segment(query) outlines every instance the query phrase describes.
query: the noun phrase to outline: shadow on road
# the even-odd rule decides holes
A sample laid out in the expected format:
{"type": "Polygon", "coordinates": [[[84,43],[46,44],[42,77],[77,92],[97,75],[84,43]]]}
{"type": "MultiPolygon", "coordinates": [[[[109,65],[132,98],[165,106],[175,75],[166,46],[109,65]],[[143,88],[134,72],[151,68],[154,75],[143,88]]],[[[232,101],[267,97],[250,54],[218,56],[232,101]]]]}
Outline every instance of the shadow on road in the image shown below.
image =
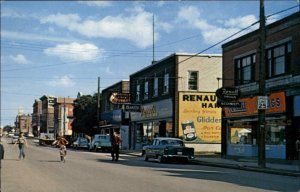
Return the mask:
{"type": "Polygon", "coordinates": [[[279,191],[287,191],[291,192],[293,191],[298,192],[300,188],[300,183],[297,185],[297,177],[288,177],[284,180],[280,181],[280,177],[284,177],[286,176],[271,175],[273,174],[258,173],[250,172],[252,176],[249,176],[249,172],[245,171],[240,171],[222,168],[201,166],[191,162],[189,163],[172,162],[164,163],[160,163],[157,161],[150,161],[146,162],[140,157],[127,157],[121,156],[119,161],[111,161],[111,159],[96,159],[100,163],[107,163],[127,166],[140,167],[147,167],[153,170],[153,171],[164,172],[163,174],[170,177],[175,177],[196,179],[205,180],[215,181],[229,183],[245,187],[251,187],[260,189],[264,190],[279,191]],[[290,179],[291,183],[285,182],[290,179]],[[263,182],[260,178],[264,177],[263,182]]]}

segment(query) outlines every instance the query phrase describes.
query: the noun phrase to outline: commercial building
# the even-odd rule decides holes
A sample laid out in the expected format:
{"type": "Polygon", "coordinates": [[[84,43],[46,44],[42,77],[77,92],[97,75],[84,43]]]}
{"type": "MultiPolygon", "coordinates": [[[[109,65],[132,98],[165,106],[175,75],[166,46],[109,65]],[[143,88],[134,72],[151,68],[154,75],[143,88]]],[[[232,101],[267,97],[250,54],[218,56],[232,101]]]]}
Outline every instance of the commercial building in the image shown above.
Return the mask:
{"type": "Polygon", "coordinates": [[[32,128],[34,136],[39,136],[41,120],[42,110],[42,101],[35,100],[33,105],[32,122],[32,128]]]}
{"type": "Polygon", "coordinates": [[[40,133],[54,133],[54,109],[55,97],[53,96],[49,96],[45,95],[40,98],[40,99],[42,102],[42,111],[40,129],[40,133]]]}
{"type": "Polygon", "coordinates": [[[130,123],[132,139],[132,147],[136,149],[141,148],[155,137],[159,136],[164,137],[182,137],[189,145],[194,147],[196,151],[220,151],[221,135],[221,109],[216,106],[215,92],[218,87],[218,82],[217,77],[220,77],[222,72],[222,56],[210,54],[204,55],[200,55],[181,53],[175,53],[159,61],[153,63],[147,67],[130,75],[130,83],[131,103],[140,105],[141,112],[130,112],[130,123]],[[210,124],[204,121],[208,118],[213,118],[218,119],[216,123],[210,124]],[[201,115],[205,112],[215,117],[201,115]],[[206,106],[205,110],[202,106],[206,106]],[[189,99],[184,98],[189,97],[189,99]]]}
{"type": "MultiPolygon", "coordinates": [[[[266,112],[265,132],[266,136],[266,158],[289,159],[293,159],[297,158],[295,143],[300,136],[300,36],[300,11],[266,26],[265,58],[266,62],[266,94],[268,101],[266,112]]],[[[259,67],[260,63],[259,44],[259,29],[233,40],[223,45],[223,87],[234,87],[240,90],[241,94],[241,107],[235,108],[224,108],[223,112],[224,116],[222,130],[224,134],[223,140],[226,142],[222,143],[225,155],[236,156],[257,157],[258,153],[258,147],[257,147],[259,135],[258,112],[258,105],[263,103],[258,102],[259,84],[259,67]]]]}

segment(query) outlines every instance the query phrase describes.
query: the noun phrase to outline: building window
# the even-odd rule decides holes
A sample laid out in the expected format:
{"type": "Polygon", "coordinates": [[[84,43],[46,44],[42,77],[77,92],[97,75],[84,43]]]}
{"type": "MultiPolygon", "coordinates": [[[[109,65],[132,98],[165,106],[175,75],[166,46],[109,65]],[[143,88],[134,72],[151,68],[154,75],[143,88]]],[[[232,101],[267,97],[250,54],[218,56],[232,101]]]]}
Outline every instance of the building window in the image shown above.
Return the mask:
{"type": "Polygon", "coordinates": [[[158,96],[158,77],[155,77],[154,80],[153,92],[153,96],[156,97],[158,96]]]}
{"type": "Polygon", "coordinates": [[[137,85],[136,90],[136,101],[140,101],[140,85],[137,85]]]}
{"type": "Polygon", "coordinates": [[[198,71],[189,71],[188,74],[188,90],[197,91],[198,89],[198,71]]]}
{"type": "Polygon", "coordinates": [[[163,93],[166,93],[164,94],[169,93],[169,74],[165,74],[164,77],[164,88],[163,93]]]}
{"type": "Polygon", "coordinates": [[[241,85],[249,83],[254,81],[255,75],[254,77],[255,73],[256,56],[257,55],[253,54],[241,58],[235,59],[235,85],[241,85]]]}
{"type": "Polygon", "coordinates": [[[148,98],[149,93],[148,88],[148,83],[149,85],[148,81],[145,81],[144,88],[144,100],[147,100],[148,98]]]}
{"type": "Polygon", "coordinates": [[[269,78],[285,74],[290,64],[291,59],[291,43],[290,42],[271,48],[267,50],[267,60],[268,72],[268,76],[269,78]]]}

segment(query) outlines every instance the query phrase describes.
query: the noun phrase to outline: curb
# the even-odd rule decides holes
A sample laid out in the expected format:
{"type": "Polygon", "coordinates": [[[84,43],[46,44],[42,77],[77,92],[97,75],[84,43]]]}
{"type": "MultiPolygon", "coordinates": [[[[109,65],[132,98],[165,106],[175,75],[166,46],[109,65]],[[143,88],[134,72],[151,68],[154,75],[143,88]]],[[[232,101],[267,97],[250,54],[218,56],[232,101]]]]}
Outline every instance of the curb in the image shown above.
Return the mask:
{"type": "MultiPolygon", "coordinates": [[[[218,167],[234,169],[249,171],[266,173],[271,174],[282,175],[287,176],[300,177],[300,172],[292,171],[282,170],[267,168],[262,168],[249,166],[238,164],[232,164],[218,163],[214,163],[198,160],[190,160],[191,163],[207,166],[218,167]]],[[[129,155],[137,157],[141,157],[143,156],[139,153],[131,153],[121,152],[120,150],[120,153],[129,155]]]]}
{"type": "Polygon", "coordinates": [[[215,163],[206,162],[199,160],[191,160],[193,163],[206,166],[218,167],[234,169],[249,171],[267,173],[272,174],[289,176],[300,177],[300,172],[292,171],[281,170],[268,168],[262,168],[247,166],[239,164],[233,164],[215,163]]]}

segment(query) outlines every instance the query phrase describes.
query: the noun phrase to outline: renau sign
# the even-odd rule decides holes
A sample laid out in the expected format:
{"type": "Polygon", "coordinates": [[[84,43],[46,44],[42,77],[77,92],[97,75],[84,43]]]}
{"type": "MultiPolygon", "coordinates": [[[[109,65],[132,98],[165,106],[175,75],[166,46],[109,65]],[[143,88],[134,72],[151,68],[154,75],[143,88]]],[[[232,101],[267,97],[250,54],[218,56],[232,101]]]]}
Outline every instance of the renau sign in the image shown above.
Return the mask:
{"type": "Polygon", "coordinates": [[[237,101],[239,99],[240,95],[240,90],[236,88],[232,87],[222,87],[224,88],[220,88],[216,91],[216,95],[220,100],[227,101],[237,101]]]}

